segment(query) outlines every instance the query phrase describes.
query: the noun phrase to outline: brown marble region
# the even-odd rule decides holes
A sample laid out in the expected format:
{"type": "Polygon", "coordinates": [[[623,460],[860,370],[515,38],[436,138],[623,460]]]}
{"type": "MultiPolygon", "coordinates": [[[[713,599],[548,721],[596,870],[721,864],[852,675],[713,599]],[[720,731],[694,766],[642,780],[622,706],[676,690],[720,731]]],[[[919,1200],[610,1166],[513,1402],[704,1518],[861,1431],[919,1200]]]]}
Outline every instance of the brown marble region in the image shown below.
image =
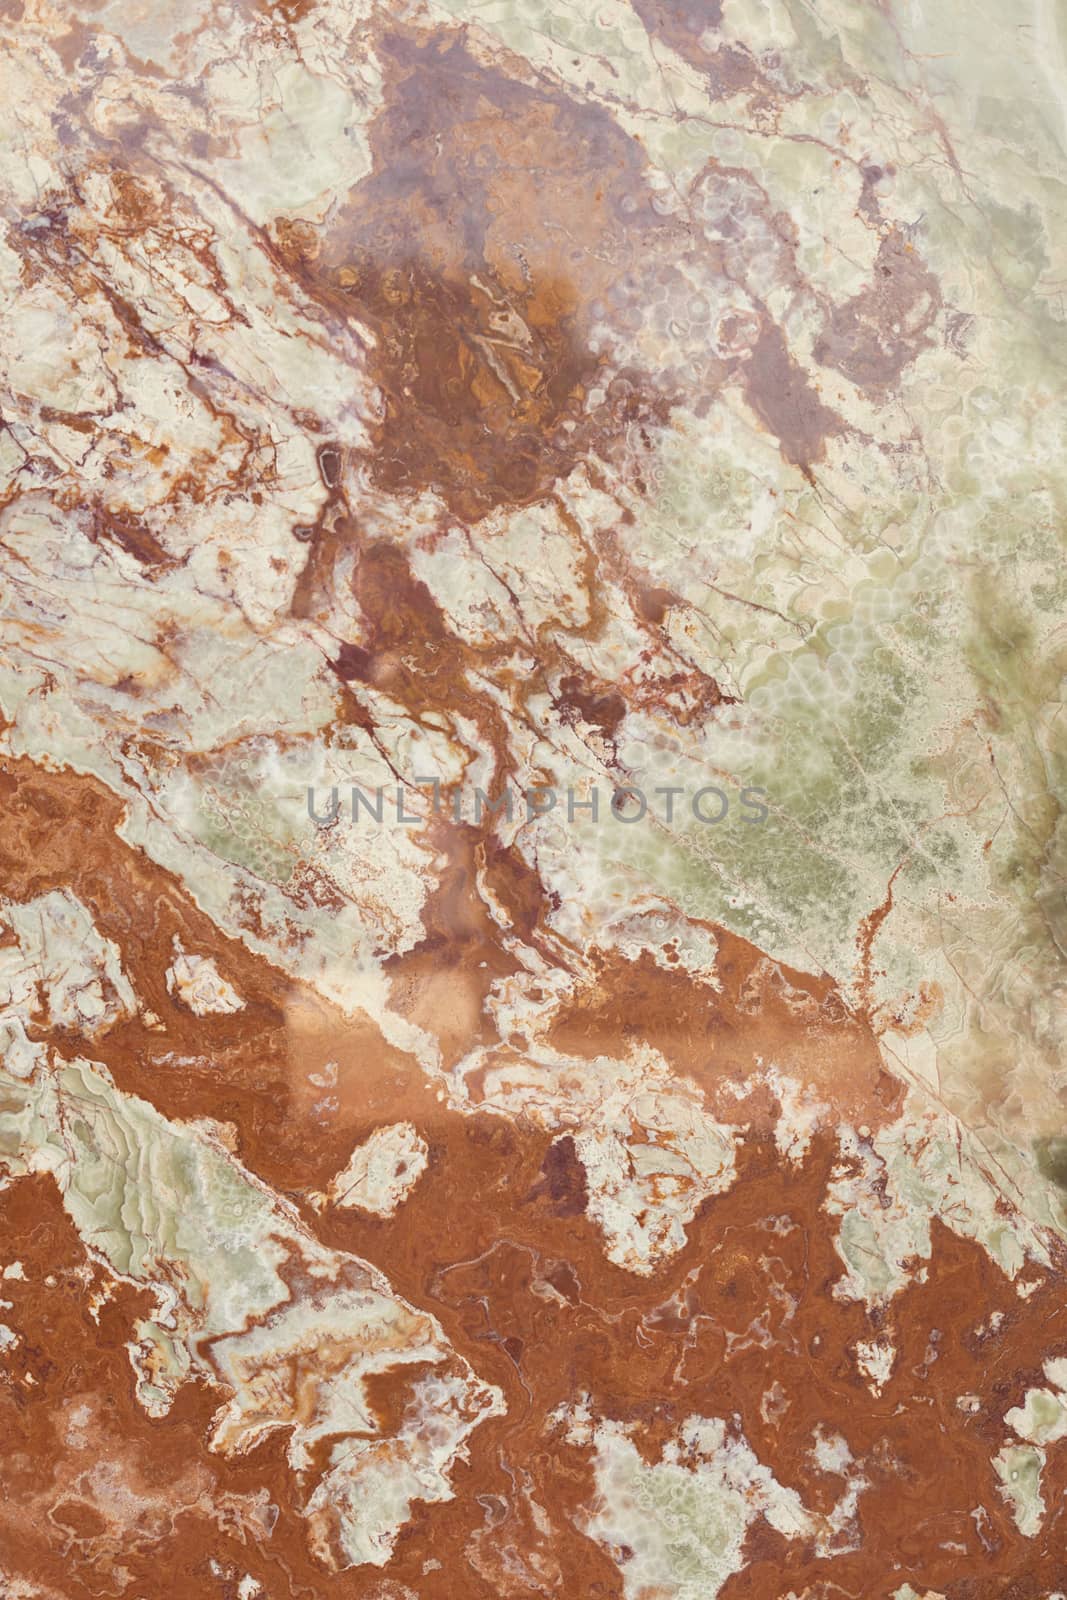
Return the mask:
{"type": "Polygon", "coordinates": [[[1067,14],[1050,0],[986,11],[929,0],[386,0],[0,0],[0,1600],[1067,1600],[1067,719],[1067,407],[1067,14]]]}

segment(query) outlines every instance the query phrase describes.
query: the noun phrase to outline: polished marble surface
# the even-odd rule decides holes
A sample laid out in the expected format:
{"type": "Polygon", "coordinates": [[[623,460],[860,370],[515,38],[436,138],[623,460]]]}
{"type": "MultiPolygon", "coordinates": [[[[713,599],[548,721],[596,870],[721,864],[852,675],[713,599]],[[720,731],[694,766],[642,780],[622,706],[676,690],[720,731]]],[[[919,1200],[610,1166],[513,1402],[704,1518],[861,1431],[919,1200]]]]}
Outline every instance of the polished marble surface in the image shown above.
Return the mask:
{"type": "Polygon", "coordinates": [[[1067,12],[1051,0],[984,8],[930,0],[389,0],[0,0],[0,1595],[5,1600],[564,1600],[1060,1600],[1067,1589],[1067,728],[1066,724],[1067,12]]]}

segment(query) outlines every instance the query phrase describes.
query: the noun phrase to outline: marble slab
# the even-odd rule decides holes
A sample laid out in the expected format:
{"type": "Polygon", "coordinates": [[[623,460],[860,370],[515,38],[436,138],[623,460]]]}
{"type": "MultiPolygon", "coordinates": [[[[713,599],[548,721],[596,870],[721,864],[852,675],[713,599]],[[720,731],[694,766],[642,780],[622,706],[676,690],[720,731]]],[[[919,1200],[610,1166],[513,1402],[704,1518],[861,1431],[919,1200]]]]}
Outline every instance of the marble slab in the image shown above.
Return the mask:
{"type": "Polygon", "coordinates": [[[1067,466],[1067,10],[1050,0],[979,8],[951,0],[0,0],[0,1600],[1063,1600],[1067,1592],[1067,466]]]}

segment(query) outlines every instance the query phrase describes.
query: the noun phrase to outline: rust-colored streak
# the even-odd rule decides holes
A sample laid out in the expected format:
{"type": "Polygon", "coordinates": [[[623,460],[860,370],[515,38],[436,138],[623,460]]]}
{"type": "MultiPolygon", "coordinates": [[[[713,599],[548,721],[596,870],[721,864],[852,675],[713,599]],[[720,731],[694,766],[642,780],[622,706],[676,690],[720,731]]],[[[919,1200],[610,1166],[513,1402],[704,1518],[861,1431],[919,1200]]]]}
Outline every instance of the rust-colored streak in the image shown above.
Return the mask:
{"type": "Polygon", "coordinates": [[[573,458],[561,424],[578,416],[595,361],[575,347],[566,323],[573,308],[565,286],[541,283],[532,294],[508,298],[435,280],[414,260],[393,268],[347,268],[345,286],[359,313],[374,325],[381,338],[375,370],[385,411],[374,459],[374,474],[383,487],[396,491],[434,486],[460,514],[473,515],[504,501],[519,504],[532,500],[566,470],[573,458]],[[513,304],[522,323],[517,344],[499,333],[513,304]]]}
{"type": "Polygon", "coordinates": [[[463,652],[448,630],[440,610],[425,587],[411,573],[407,557],[398,547],[382,542],[362,547],[352,586],[366,625],[366,645],[343,645],[333,668],[347,682],[360,681],[383,689],[415,713],[422,709],[448,707],[457,674],[463,669],[463,652]]]}
{"type": "Polygon", "coordinates": [[[679,604],[679,598],[673,591],[654,585],[644,584],[637,587],[636,603],[639,614],[644,620],[660,626],[671,607],[679,604]]]}
{"type": "Polygon", "coordinates": [[[168,569],[177,563],[154,534],[141,522],[126,514],[109,513],[102,505],[93,510],[90,536],[93,542],[108,541],[135,558],[145,568],[168,569]]]}
{"type": "Polygon", "coordinates": [[[576,988],[551,1021],[550,1042],[567,1054],[590,1058],[617,1050],[619,1040],[641,1039],[653,1044],[679,1073],[697,1083],[719,1115],[729,1115],[741,1105],[755,1126],[766,1126],[776,1113],[764,1090],[753,1096],[748,1087],[758,1058],[788,1060],[790,1071],[831,1101],[840,1115],[876,1126],[890,1119],[901,1108],[902,1086],[885,1071],[873,1035],[864,1021],[850,1014],[833,983],[771,964],[748,942],[718,929],[719,951],[717,963],[718,991],[680,969],[668,970],[645,955],[636,960],[601,956],[596,977],[586,986],[576,988]]]}
{"type": "MultiPolygon", "coordinates": [[[[88,1261],[47,1176],[20,1179],[0,1196],[4,1261],[21,1260],[26,1279],[3,1280],[4,1320],[19,1341],[6,1355],[0,1397],[8,1446],[1,1464],[2,1508],[4,1561],[72,1600],[138,1587],[147,1594],[164,1568],[191,1600],[226,1592],[216,1571],[251,1575],[269,1594],[491,1600],[563,1592],[622,1598],[622,1571],[581,1529],[596,1494],[589,1448],[567,1442],[552,1415],[584,1395],[594,1417],[624,1423],[647,1462],[658,1461],[684,1415],[732,1417],[761,1459],[815,1516],[829,1516],[842,1486],[812,1460],[816,1427],[845,1437],[866,1481],[852,1532],[829,1552],[754,1523],[725,1600],[760,1600],[769,1593],[869,1592],[872,1574],[898,1574],[919,1590],[978,1597],[1047,1592],[1062,1576],[1067,1458],[1050,1448],[1043,1483],[1049,1513],[1039,1541],[1023,1538],[997,1488],[990,1459],[1004,1441],[1003,1416],[1039,1378],[1042,1359],[1067,1345],[1061,1257],[1023,1300],[981,1247],[934,1223],[930,1262],[882,1313],[834,1295],[843,1270],[823,1203],[839,1153],[831,1127],[819,1128],[803,1161],[785,1161],[771,1137],[777,1111],[770,1097],[744,1093],[759,1059],[781,1059],[841,1115],[875,1128],[897,1112],[901,1087],[883,1072],[866,1024],[850,1016],[831,982],[769,964],[747,943],[718,931],[717,989],[650,962],[608,959],[558,1007],[551,1042],[576,1059],[652,1043],[742,1135],[737,1181],[698,1210],[682,1248],[645,1279],[608,1262],[574,1137],[495,1115],[451,1110],[412,1059],[386,1044],[371,1022],[348,1019],[215,930],[173,878],[115,837],[119,806],[93,780],[50,775],[10,760],[4,772],[3,865],[7,894],[23,899],[66,883],[117,947],[134,988],[160,1015],[156,1032],[127,1021],[92,1042],[118,1084],[175,1117],[211,1116],[232,1123],[239,1159],[298,1205],[323,1242],[375,1262],[410,1303],[434,1312],[456,1352],[504,1393],[507,1414],[480,1424],[453,1475],[453,1500],[414,1506],[385,1572],[361,1566],[332,1577],[312,1558],[281,1435],[240,1459],[207,1451],[208,1420],[225,1392],[189,1384],[167,1416],[152,1420],[137,1406],[124,1342],[151,1302],[88,1261]],[[427,1169],[393,1217],[312,1207],[356,1141],[394,1121],[411,1121],[429,1147],[427,1169]],[[160,981],[172,931],[211,955],[248,1002],[234,1016],[192,1020],[160,981]],[[855,1343],[889,1331],[898,1353],[884,1392],[873,1396],[855,1365],[855,1343]],[[114,1499],[93,1463],[113,1463],[136,1499],[114,1499]],[[332,1109],[324,1116],[319,1082],[332,1069],[332,1109]]],[[[446,871],[426,918],[427,946],[398,981],[441,980],[420,1014],[452,1061],[489,1034],[481,1007],[486,973],[515,970],[502,933],[471,890],[479,869],[472,856],[446,871]]],[[[409,1404],[419,1371],[403,1368],[373,1381],[369,1399],[380,1428],[393,1428],[409,1404]]],[[[524,875],[496,861],[496,893],[530,929],[524,875]]],[[[61,1052],[78,1044],[44,1032],[61,1052]]]]}
{"type": "Polygon", "coordinates": [[[152,1314],[153,1296],[120,1285],[93,1264],[63,1210],[51,1178],[32,1176],[0,1193],[0,1234],[3,1263],[20,1262],[24,1277],[1,1282],[4,1321],[18,1341],[0,1364],[0,1421],[5,1442],[0,1475],[0,1593],[11,1594],[4,1581],[25,1577],[31,1586],[13,1593],[89,1600],[90,1596],[159,1592],[160,1573],[167,1572],[168,1592],[193,1600],[219,1600],[224,1593],[208,1567],[209,1555],[238,1575],[248,1570],[250,1549],[257,1550],[256,1567],[267,1587],[287,1584],[287,1548],[300,1561],[298,1523],[287,1494],[288,1473],[278,1445],[261,1446],[254,1460],[220,1463],[205,1450],[204,1439],[217,1399],[198,1386],[185,1387],[163,1425],[152,1422],[134,1399],[126,1345],[134,1318],[152,1314]]]}
{"type": "Polygon", "coordinates": [[[621,396],[589,413],[587,401],[601,362],[587,344],[592,303],[607,292],[615,276],[612,256],[627,257],[666,226],[649,208],[642,149],[603,112],[479,62],[458,32],[417,36],[394,31],[380,44],[387,85],[385,105],[370,129],[375,171],[355,188],[311,258],[297,249],[299,268],[318,291],[370,326],[376,338],[370,366],[382,400],[370,470],[380,486],[398,492],[434,488],[459,515],[476,518],[499,504],[522,504],[542,496],[598,437],[624,426],[634,402],[621,396]]]}
{"type": "Polygon", "coordinates": [[[599,689],[587,684],[576,674],[567,674],[561,678],[555,704],[566,722],[582,721],[599,729],[607,739],[612,740],[626,712],[626,703],[619,691],[606,687],[599,689]]]}
{"type": "MultiPolygon", "coordinates": [[[[517,970],[518,960],[505,945],[478,888],[478,873],[484,850],[478,831],[470,827],[443,825],[438,831],[446,861],[420,915],[426,935],[414,950],[386,963],[391,982],[391,1005],[401,1015],[425,1028],[436,1040],[447,1064],[455,1064],[474,1044],[490,1042],[496,1034],[483,1009],[494,981],[517,970]]],[[[507,904],[510,858],[499,854],[494,862],[496,882],[507,904]]],[[[521,882],[516,887],[516,899],[523,926],[528,934],[540,909],[535,902],[532,920],[528,915],[521,882]]]]}

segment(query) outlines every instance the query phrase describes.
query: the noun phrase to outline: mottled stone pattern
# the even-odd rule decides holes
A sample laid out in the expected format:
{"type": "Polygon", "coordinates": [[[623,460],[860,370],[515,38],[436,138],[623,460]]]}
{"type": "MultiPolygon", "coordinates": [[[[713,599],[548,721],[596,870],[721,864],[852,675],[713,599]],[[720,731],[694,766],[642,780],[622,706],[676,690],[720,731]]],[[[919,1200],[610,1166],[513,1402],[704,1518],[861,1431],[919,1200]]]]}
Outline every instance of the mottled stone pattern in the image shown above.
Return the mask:
{"type": "Polygon", "coordinates": [[[958,0],[81,0],[0,1],[0,1600],[1065,1600],[1067,1582],[1067,721],[1061,715],[1067,659],[1067,13],[1049,0],[975,10],[958,0]]]}

